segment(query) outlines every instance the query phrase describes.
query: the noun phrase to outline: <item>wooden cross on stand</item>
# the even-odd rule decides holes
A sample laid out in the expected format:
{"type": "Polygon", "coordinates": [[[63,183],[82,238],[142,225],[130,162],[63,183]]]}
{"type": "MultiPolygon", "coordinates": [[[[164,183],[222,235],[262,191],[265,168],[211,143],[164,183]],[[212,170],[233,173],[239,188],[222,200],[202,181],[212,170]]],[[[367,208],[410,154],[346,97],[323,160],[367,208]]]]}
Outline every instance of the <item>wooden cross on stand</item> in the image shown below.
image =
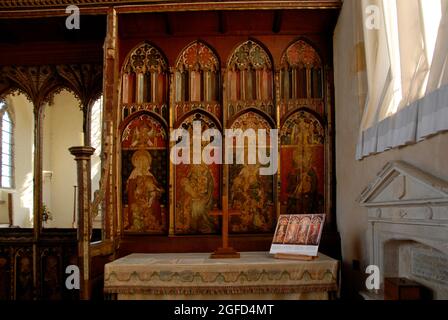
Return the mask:
{"type": "Polygon", "coordinates": [[[222,198],[223,203],[222,204],[222,210],[215,209],[210,212],[210,215],[217,216],[222,215],[222,247],[217,248],[210,256],[211,259],[235,259],[240,258],[240,253],[236,252],[233,248],[228,246],[229,226],[229,220],[231,215],[239,215],[241,211],[230,209],[228,209],[228,198],[225,194],[222,198]]]}

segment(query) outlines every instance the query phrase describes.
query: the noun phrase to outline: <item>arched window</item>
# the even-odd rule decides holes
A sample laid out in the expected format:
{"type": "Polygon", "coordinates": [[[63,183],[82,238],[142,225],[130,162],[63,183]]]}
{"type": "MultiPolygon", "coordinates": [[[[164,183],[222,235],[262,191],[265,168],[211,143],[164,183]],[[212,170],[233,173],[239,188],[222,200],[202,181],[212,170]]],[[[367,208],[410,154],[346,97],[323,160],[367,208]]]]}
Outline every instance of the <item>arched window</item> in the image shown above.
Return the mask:
{"type": "Polygon", "coordinates": [[[0,187],[10,189],[14,187],[14,176],[13,141],[13,129],[14,125],[8,105],[4,101],[0,101],[0,115],[1,119],[0,126],[0,136],[1,144],[0,148],[1,154],[0,162],[1,170],[1,176],[0,187]]]}

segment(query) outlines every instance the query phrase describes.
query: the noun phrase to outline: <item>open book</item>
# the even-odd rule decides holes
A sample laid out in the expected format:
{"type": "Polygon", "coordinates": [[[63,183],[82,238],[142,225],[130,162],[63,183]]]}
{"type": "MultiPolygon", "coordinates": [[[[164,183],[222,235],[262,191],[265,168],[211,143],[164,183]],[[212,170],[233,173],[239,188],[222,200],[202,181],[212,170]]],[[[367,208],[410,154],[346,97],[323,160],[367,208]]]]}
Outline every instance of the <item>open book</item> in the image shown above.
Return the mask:
{"type": "Polygon", "coordinates": [[[325,219],[325,214],[306,214],[302,215],[281,215],[279,218],[270,251],[271,254],[281,254],[307,256],[314,257],[318,255],[318,250],[325,219]]]}

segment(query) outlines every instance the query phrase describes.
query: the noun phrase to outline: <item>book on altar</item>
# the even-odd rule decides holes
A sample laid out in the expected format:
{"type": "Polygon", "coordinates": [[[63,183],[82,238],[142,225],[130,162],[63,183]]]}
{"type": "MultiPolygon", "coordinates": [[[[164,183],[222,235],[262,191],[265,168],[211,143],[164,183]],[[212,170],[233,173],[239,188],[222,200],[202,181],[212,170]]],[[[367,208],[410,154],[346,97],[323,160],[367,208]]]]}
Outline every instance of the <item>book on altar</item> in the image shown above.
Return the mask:
{"type": "Polygon", "coordinates": [[[325,214],[305,214],[301,215],[282,215],[279,217],[276,229],[270,251],[270,254],[279,255],[291,256],[298,255],[296,256],[315,257],[318,255],[318,250],[324,224],[325,220],[325,214]]]}

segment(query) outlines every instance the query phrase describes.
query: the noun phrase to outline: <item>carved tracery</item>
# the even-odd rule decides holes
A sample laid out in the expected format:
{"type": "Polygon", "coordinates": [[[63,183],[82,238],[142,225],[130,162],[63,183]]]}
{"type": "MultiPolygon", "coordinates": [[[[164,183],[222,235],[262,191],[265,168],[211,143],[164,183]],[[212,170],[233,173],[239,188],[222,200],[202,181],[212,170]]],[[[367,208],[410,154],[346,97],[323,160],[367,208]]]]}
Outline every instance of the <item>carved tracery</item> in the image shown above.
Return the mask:
{"type": "Polygon", "coordinates": [[[136,48],[131,52],[124,65],[122,76],[122,120],[135,112],[143,110],[151,111],[160,115],[167,120],[168,116],[167,104],[168,98],[168,66],[164,57],[160,51],[150,44],[144,43],[136,48]]]}
{"type": "Polygon", "coordinates": [[[274,115],[273,94],[273,82],[272,63],[267,51],[257,43],[251,40],[248,40],[237,47],[232,54],[228,62],[227,70],[228,114],[229,118],[248,107],[255,107],[270,115],[274,115]]]}
{"type": "Polygon", "coordinates": [[[81,102],[83,108],[87,108],[98,98],[102,91],[103,67],[98,64],[82,64],[80,65],[73,64],[69,65],[57,65],[56,68],[59,75],[67,82],[67,86],[71,89],[81,102]]]}
{"type": "Polygon", "coordinates": [[[321,58],[313,47],[303,40],[298,40],[287,48],[282,57],[280,71],[280,97],[281,103],[280,108],[282,116],[296,108],[305,105],[322,115],[323,113],[323,70],[321,58]]]}
{"type": "Polygon", "coordinates": [[[219,101],[219,84],[220,66],[219,61],[212,49],[203,43],[196,41],[186,47],[179,55],[175,68],[175,119],[177,120],[183,115],[194,109],[199,108],[210,112],[220,119],[221,109],[219,101]]]}

